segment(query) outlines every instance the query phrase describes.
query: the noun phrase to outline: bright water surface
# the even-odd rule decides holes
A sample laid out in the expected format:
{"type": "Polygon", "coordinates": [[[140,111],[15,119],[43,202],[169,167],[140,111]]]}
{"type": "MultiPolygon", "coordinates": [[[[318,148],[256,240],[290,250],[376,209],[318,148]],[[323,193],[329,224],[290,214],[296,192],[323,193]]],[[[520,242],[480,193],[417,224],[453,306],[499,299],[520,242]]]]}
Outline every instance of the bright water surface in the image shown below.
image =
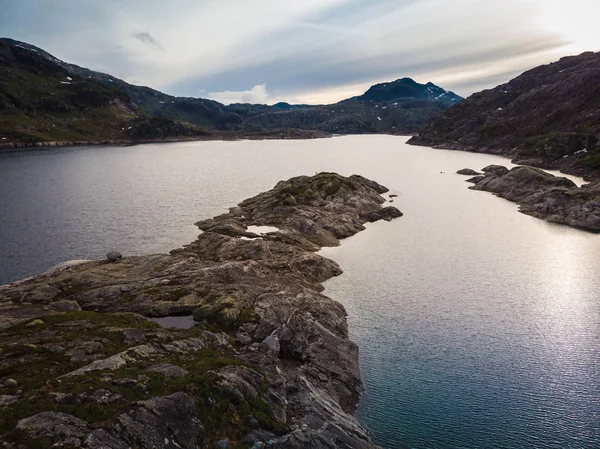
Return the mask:
{"type": "Polygon", "coordinates": [[[348,175],[358,172],[383,184],[400,196],[394,202],[405,214],[401,219],[368,225],[367,230],[322,253],[340,263],[346,273],[326,283],[326,293],[346,305],[352,339],[360,345],[362,370],[367,390],[357,414],[382,446],[392,448],[489,448],[493,447],[600,448],[600,237],[519,214],[515,205],[484,192],[469,191],[464,177],[453,174],[458,168],[479,168],[492,163],[508,164],[498,157],[407,146],[404,138],[388,136],[358,136],[309,141],[205,142],[111,148],[78,148],[0,153],[0,284],[47,270],[63,260],[101,258],[111,249],[126,255],[167,251],[193,240],[198,233],[192,223],[223,212],[241,200],[272,187],[279,179],[326,170],[348,175]]]}

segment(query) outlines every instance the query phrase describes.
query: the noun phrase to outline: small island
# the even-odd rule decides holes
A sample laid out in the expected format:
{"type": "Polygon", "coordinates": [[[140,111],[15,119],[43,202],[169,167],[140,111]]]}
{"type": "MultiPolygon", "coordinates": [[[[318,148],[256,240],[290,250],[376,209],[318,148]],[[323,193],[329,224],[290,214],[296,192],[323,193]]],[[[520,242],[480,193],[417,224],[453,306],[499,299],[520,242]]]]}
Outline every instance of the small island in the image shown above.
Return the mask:
{"type": "Polygon", "coordinates": [[[376,448],[366,431],[353,416],[363,388],[360,376],[357,347],[348,337],[345,307],[323,294],[323,282],[342,273],[340,266],[316,253],[321,247],[338,245],[340,240],[364,230],[364,223],[401,217],[402,213],[393,206],[383,207],[386,188],[363,177],[322,173],[279,182],[273,189],[242,202],[227,213],[198,223],[203,232],[196,241],[171,253],[122,258],[114,252],[105,260],[63,265],[49,273],[0,287],[0,439],[10,448],[82,447],[87,448],[145,448],[250,447],[313,448],[376,448]],[[157,324],[165,317],[180,317],[181,326],[169,328],[157,324]]]}

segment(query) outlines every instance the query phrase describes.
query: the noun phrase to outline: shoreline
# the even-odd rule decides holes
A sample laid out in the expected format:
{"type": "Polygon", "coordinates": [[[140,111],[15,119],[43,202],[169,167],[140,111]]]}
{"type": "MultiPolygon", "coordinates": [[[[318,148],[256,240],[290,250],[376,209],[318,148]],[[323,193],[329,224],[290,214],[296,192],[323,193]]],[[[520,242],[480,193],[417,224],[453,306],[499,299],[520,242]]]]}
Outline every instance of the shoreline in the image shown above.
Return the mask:
{"type": "Polygon", "coordinates": [[[220,131],[206,135],[191,137],[178,137],[159,139],[112,139],[81,141],[42,141],[33,143],[15,142],[0,143],[0,153],[16,150],[35,150],[51,148],[63,148],[91,146],[133,146],[147,144],[164,144],[184,142],[223,141],[240,141],[279,140],[311,140],[350,136],[385,136],[410,138],[415,137],[410,134],[380,133],[334,134],[316,130],[292,129],[250,132],[228,131],[220,131]]]}
{"type": "MultiPolygon", "coordinates": [[[[63,264],[62,269],[0,287],[0,324],[6,349],[21,340],[20,329],[27,329],[27,340],[40,347],[61,343],[69,351],[70,343],[61,337],[64,323],[87,322],[76,341],[84,340],[88,346],[93,340],[94,324],[126,319],[129,328],[134,316],[155,317],[192,314],[200,326],[179,331],[147,326],[145,318],[130,329],[114,329],[125,336],[125,344],[107,352],[108,359],[95,352],[54,367],[42,358],[37,363],[52,370],[43,377],[64,379],[59,383],[52,381],[41,389],[27,388],[19,393],[0,384],[0,392],[19,405],[30,397],[61,394],[78,384],[79,375],[92,376],[87,382],[97,389],[111,371],[118,377],[121,369],[142,369],[141,379],[147,379],[155,366],[169,365],[169,372],[190,372],[197,363],[216,363],[202,358],[207,344],[221,358],[236,360],[216,370],[208,391],[215,395],[225,387],[245,407],[255,408],[249,427],[242,423],[237,431],[229,430],[233,443],[273,441],[273,447],[332,448],[342,444],[364,449],[378,448],[353,415],[363,388],[358,361],[358,348],[348,337],[346,311],[340,303],[324,295],[322,282],[343,272],[335,262],[316,254],[321,247],[338,245],[340,240],[364,230],[364,223],[383,219],[388,221],[403,214],[385,203],[383,186],[359,176],[346,178],[328,172],[309,177],[303,176],[278,183],[275,188],[240,203],[228,213],[196,223],[203,232],[194,242],[169,254],[128,257],[114,262],[98,261],[81,264],[63,264]],[[258,235],[250,231],[252,226],[276,226],[279,231],[258,235]],[[182,351],[176,360],[168,357],[174,347],[182,351]],[[261,400],[268,406],[269,414],[259,414],[261,400]]],[[[16,430],[2,429],[5,438],[13,438],[13,433],[35,439],[39,434],[32,431],[32,423],[43,423],[43,437],[58,443],[65,439],[53,430],[59,422],[76,422],[80,441],[98,437],[100,430],[121,442],[130,437],[126,429],[108,423],[99,428],[77,415],[81,409],[55,408],[56,412],[45,412],[44,400],[28,414],[9,418],[16,430]]],[[[148,403],[172,401],[169,411],[188,407],[188,415],[200,419],[212,445],[222,432],[207,425],[216,412],[195,397],[189,382],[173,384],[165,380],[167,389],[152,390],[154,384],[146,383],[148,403]]],[[[12,375],[19,386],[32,380],[23,377],[28,370],[18,362],[12,375]]],[[[123,409],[126,416],[135,417],[141,403],[137,402],[123,409]]],[[[170,423],[170,411],[159,412],[160,419],[170,423]]],[[[12,350],[7,349],[0,358],[10,362],[12,350]]],[[[190,422],[173,423],[171,433],[190,422]]],[[[211,425],[224,426],[227,418],[211,425]]]]}
{"type": "Polygon", "coordinates": [[[220,131],[205,135],[190,137],[178,137],[154,139],[101,139],[82,141],[49,141],[27,142],[0,142],[0,152],[4,151],[19,150],[32,150],[50,148],[65,148],[83,146],[132,146],[144,144],[159,143],[167,143],[210,141],[269,140],[306,140],[335,137],[339,135],[319,131],[290,129],[291,130],[258,131],[254,132],[220,131]]]}
{"type": "Polygon", "coordinates": [[[580,177],[586,181],[591,183],[600,181],[600,174],[598,170],[588,169],[576,166],[577,160],[562,160],[563,164],[552,165],[538,159],[516,159],[511,154],[512,150],[505,148],[492,148],[484,146],[480,146],[466,145],[458,142],[450,141],[444,139],[414,135],[406,143],[410,145],[426,147],[442,150],[460,151],[472,153],[487,154],[505,157],[513,164],[518,165],[530,166],[546,170],[558,171],[564,174],[580,177]]]}

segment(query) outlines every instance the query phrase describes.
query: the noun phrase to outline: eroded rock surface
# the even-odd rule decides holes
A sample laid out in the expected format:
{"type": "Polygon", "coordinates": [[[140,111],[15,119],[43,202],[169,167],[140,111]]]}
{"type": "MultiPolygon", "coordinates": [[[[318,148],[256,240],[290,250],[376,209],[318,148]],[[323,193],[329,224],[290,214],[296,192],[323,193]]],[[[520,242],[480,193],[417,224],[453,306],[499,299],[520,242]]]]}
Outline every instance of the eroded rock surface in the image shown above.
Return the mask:
{"type": "Polygon", "coordinates": [[[19,388],[1,387],[0,438],[13,448],[47,447],[58,445],[89,448],[214,447],[224,441],[232,447],[271,446],[285,448],[375,448],[369,436],[353,416],[362,390],[356,345],[349,340],[344,307],[323,294],[322,282],[343,272],[336,263],[316,253],[323,246],[338,245],[340,240],[363,230],[365,221],[389,220],[402,215],[395,207],[382,207],[386,188],[361,176],[342,177],[328,172],[309,177],[299,177],[278,183],[274,189],[244,201],[228,213],[197,223],[203,233],[192,243],[167,255],[127,257],[115,263],[100,261],[76,265],[0,288],[0,383],[14,377],[19,388]],[[165,329],[147,318],[192,314],[198,325],[189,329],[165,329]],[[279,230],[260,235],[247,231],[249,226],[271,226],[279,230]]]}
{"type": "Polygon", "coordinates": [[[516,167],[509,170],[505,167],[496,165],[483,168],[484,175],[474,177],[467,181],[474,183],[469,189],[486,191],[519,204],[521,212],[550,222],[563,224],[594,232],[600,232],[600,186],[596,184],[585,185],[580,187],[567,178],[554,176],[538,168],[523,166],[516,167]]]}

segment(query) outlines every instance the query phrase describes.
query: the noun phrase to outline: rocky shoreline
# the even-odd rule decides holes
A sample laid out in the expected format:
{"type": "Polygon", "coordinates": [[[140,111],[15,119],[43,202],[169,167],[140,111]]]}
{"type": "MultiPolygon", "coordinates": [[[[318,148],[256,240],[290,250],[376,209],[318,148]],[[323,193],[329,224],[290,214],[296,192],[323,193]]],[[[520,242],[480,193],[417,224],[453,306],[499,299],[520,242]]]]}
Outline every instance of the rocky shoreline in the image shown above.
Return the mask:
{"type": "Polygon", "coordinates": [[[582,152],[566,155],[559,160],[553,162],[537,157],[524,157],[518,153],[518,148],[511,149],[502,147],[481,145],[470,145],[444,139],[426,136],[415,135],[406,142],[411,145],[431,147],[437,149],[472,152],[475,153],[492,154],[509,158],[512,163],[540,168],[546,170],[558,170],[563,173],[581,177],[590,182],[600,182],[600,172],[595,168],[583,165],[580,162],[585,158],[587,153],[582,152]]]}
{"type": "Polygon", "coordinates": [[[317,254],[320,247],[331,246],[364,229],[363,223],[402,216],[396,207],[383,207],[385,187],[357,175],[347,178],[331,173],[323,173],[310,177],[299,177],[278,183],[274,189],[244,201],[228,213],[197,223],[204,232],[192,243],[167,255],[129,257],[67,265],[54,272],[0,287],[0,438],[6,448],[78,447],[91,448],[195,448],[200,447],[377,448],[353,415],[363,389],[359,371],[357,346],[348,338],[345,308],[323,294],[322,282],[343,272],[336,263],[317,254]],[[186,329],[163,329],[149,317],[191,316],[199,325],[186,329]],[[277,227],[273,233],[254,226],[277,227]]]}
{"type": "MultiPolygon", "coordinates": [[[[596,184],[584,185],[580,187],[567,178],[554,176],[538,168],[523,166],[514,167],[510,170],[503,166],[497,165],[491,165],[482,169],[483,174],[474,177],[466,181],[474,184],[470,189],[491,192],[500,197],[519,204],[519,212],[550,222],[562,224],[592,232],[600,233],[600,185],[596,184]]],[[[472,175],[469,169],[459,170],[459,174],[472,175]]]]}

